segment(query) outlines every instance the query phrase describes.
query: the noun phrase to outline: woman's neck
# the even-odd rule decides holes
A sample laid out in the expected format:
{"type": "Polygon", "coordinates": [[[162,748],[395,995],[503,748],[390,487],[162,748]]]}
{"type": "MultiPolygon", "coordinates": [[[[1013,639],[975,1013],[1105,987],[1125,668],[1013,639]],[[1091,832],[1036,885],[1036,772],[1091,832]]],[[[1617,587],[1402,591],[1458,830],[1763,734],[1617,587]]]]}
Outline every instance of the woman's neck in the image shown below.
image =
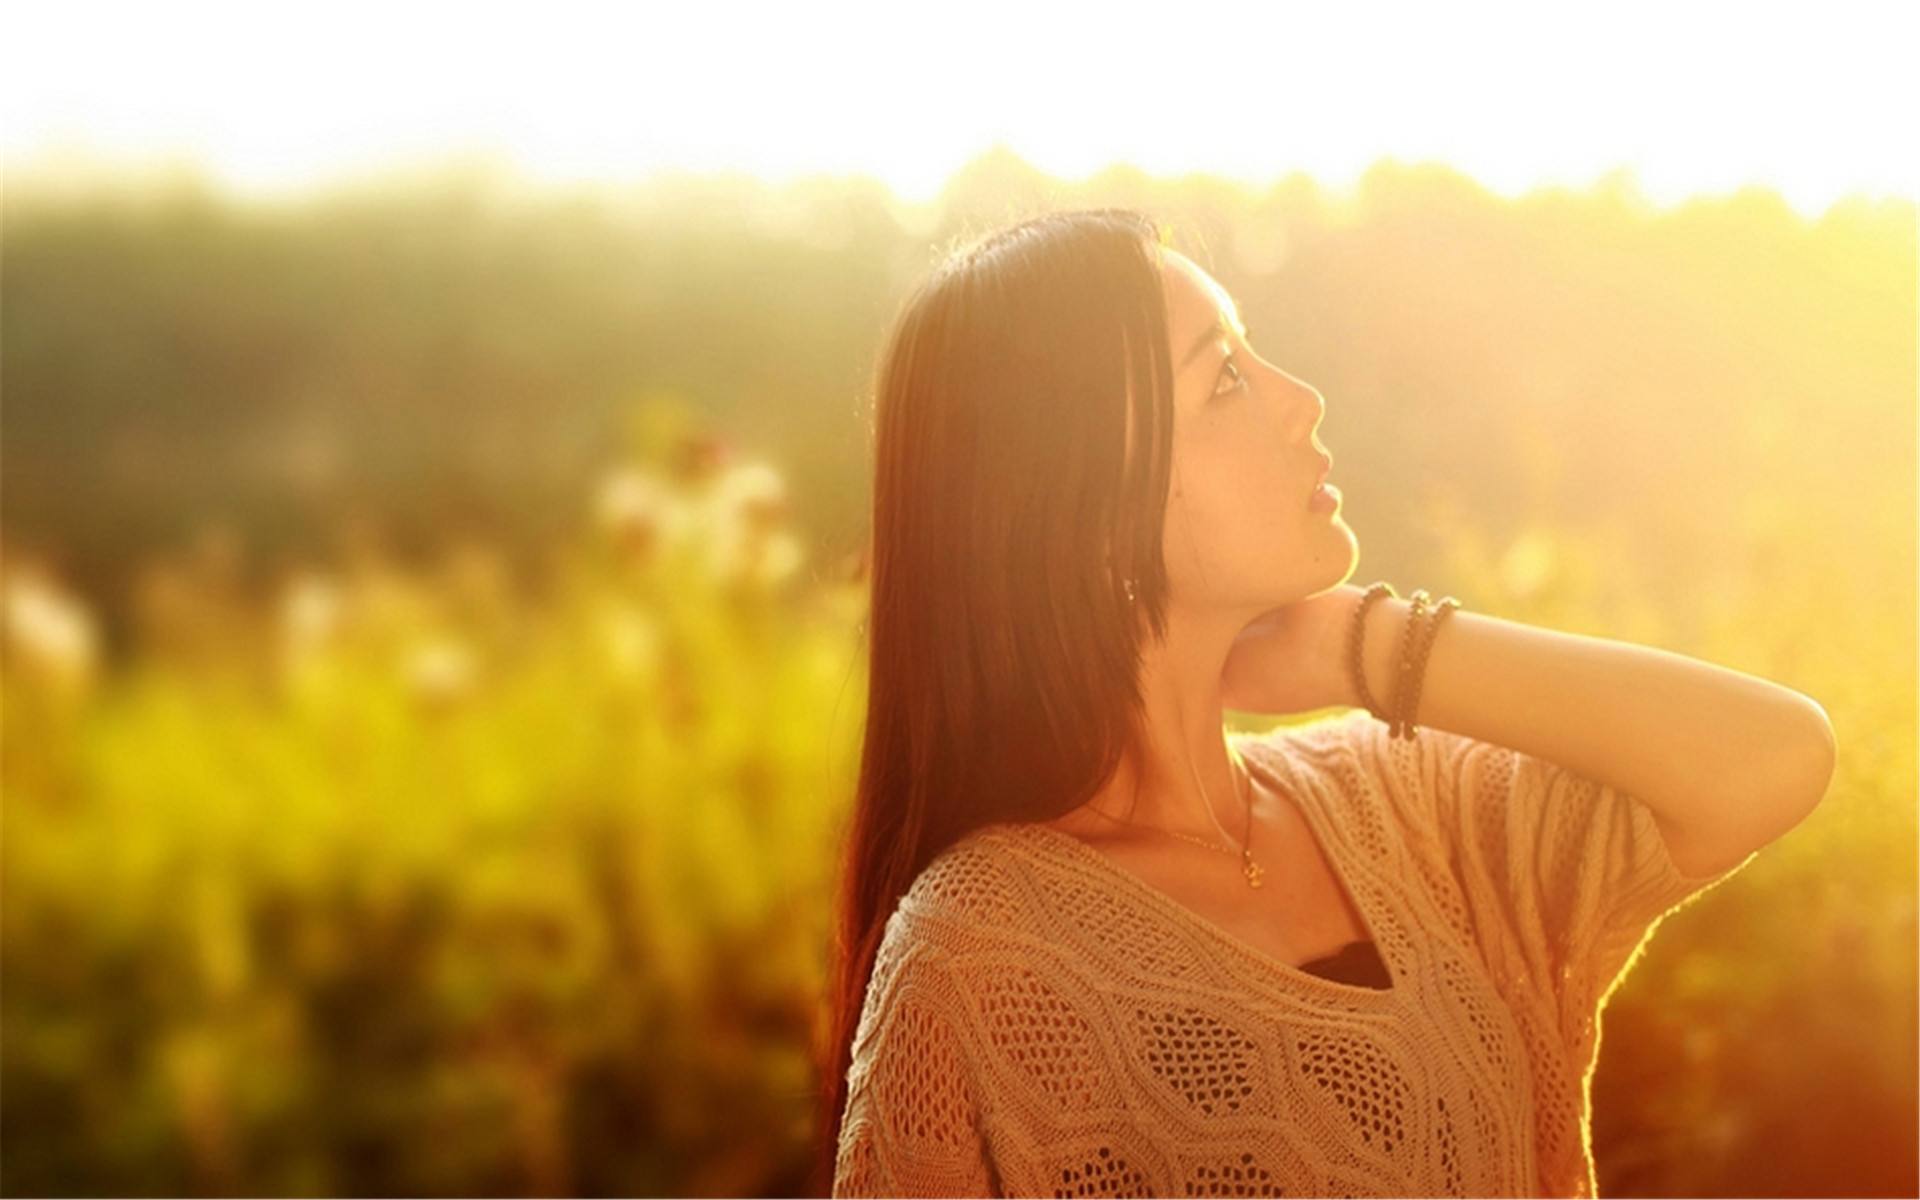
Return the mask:
{"type": "Polygon", "coordinates": [[[1166,641],[1149,645],[1143,654],[1141,684],[1146,717],[1145,739],[1137,758],[1127,757],[1088,803],[1102,825],[1101,815],[1207,840],[1219,840],[1223,833],[1237,847],[1244,836],[1250,781],[1243,766],[1229,750],[1223,724],[1221,672],[1238,626],[1229,620],[1201,626],[1170,613],[1166,641]]]}

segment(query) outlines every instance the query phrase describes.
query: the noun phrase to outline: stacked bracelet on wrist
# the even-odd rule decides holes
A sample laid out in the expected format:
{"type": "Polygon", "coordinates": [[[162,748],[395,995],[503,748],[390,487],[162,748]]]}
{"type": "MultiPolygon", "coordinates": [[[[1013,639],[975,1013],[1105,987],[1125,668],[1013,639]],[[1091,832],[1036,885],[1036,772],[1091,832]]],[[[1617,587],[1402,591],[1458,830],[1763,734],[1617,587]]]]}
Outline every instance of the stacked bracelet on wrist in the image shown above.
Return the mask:
{"type": "Polygon", "coordinates": [[[1413,665],[1408,675],[1404,698],[1396,697],[1396,709],[1404,736],[1411,740],[1415,728],[1413,720],[1424,678],[1425,666],[1440,623],[1453,611],[1461,606],[1457,600],[1450,596],[1433,603],[1419,629],[1413,650],[1413,665]]]}
{"type": "Polygon", "coordinates": [[[1373,698],[1367,685],[1362,649],[1366,613],[1373,603],[1387,596],[1399,597],[1390,583],[1379,581],[1368,587],[1356,607],[1348,639],[1350,673],[1355,691],[1362,704],[1377,720],[1390,721],[1389,716],[1373,698]]]}
{"type": "Polygon", "coordinates": [[[1387,596],[1400,597],[1390,584],[1382,580],[1369,586],[1356,608],[1349,636],[1349,666],[1356,696],[1374,717],[1389,724],[1389,737],[1413,739],[1415,728],[1414,719],[1426,663],[1439,625],[1460,603],[1450,595],[1434,602],[1425,588],[1417,590],[1411,595],[1409,613],[1393,668],[1393,690],[1389,707],[1384,708],[1376,702],[1366,684],[1363,646],[1366,612],[1373,602],[1387,596]]]}
{"type": "Polygon", "coordinates": [[[1410,597],[1408,619],[1403,626],[1398,653],[1394,662],[1393,696],[1389,726],[1389,737],[1412,737],[1412,724],[1405,702],[1411,694],[1411,678],[1414,668],[1414,649],[1424,614],[1430,601],[1430,594],[1424,589],[1416,589],[1410,597]]]}

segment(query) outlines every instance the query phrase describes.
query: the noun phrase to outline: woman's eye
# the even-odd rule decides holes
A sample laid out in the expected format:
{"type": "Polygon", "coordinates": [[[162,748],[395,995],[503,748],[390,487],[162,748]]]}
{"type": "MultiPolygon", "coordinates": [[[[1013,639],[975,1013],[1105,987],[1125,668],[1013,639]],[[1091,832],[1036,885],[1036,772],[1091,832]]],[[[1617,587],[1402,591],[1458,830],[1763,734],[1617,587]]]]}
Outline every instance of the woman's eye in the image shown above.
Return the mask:
{"type": "Polygon", "coordinates": [[[1227,394],[1245,384],[1245,378],[1230,354],[1225,361],[1222,374],[1223,379],[1231,378],[1233,382],[1230,386],[1217,387],[1213,395],[1217,397],[1227,394]]]}

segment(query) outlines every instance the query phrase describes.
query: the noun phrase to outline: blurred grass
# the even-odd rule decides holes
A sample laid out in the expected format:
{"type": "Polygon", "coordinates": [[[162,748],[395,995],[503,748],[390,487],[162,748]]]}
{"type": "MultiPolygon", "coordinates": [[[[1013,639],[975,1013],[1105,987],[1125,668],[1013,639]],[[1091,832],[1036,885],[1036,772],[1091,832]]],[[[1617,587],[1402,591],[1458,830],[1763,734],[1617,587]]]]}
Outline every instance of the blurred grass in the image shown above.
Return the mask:
{"type": "MultiPolygon", "coordinates": [[[[751,1192],[790,1170],[807,1120],[805,1042],[820,989],[834,740],[853,726],[833,718],[852,666],[847,586],[793,593],[795,565],[767,470],[741,465],[654,493],[694,511],[671,533],[665,510],[615,505],[568,562],[552,600],[536,611],[499,596],[477,605],[445,577],[409,578],[377,565],[337,577],[303,573],[275,613],[227,614],[205,563],[179,567],[179,622],[222,626],[232,644],[176,643],[119,677],[60,692],[58,646],[14,640],[7,662],[6,996],[7,1191],[279,1192],[751,1192]],[[723,560],[707,552],[730,538],[749,548],[723,560]]],[[[455,561],[469,581],[495,578],[472,549],[455,561]]]]}
{"type": "MultiPolygon", "coordinates": [[[[127,484],[107,516],[146,496],[149,533],[123,545],[58,521],[66,401],[87,399],[75,446],[139,425],[138,364],[116,363],[117,408],[87,389],[84,349],[159,318],[168,289],[131,294],[110,323],[88,319],[126,262],[53,286],[53,228],[74,254],[100,255],[84,213],[8,226],[4,739],[0,1189],[10,1194],[787,1194],[799,1189],[811,1114],[806,1046],[821,1015],[834,833],[850,796],[863,700],[860,563],[824,512],[859,510],[854,404],[828,419],[750,370],[763,404],[800,410],[761,427],[742,401],[611,405],[620,437],[552,478],[557,513],[533,529],[484,519],[399,545],[319,504],[332,550],[286,526],[253,527],[210,456],[200,491],[235,510],[225,524],[127,484]],[[795,428],[807,454],[834,453],[796,476],[784,456],[795,428]],[[15,282],[22,239],[41,263],[15,282]]],[[[1607,1012],[1593,1135],[1605,1195],[1914,1194],[1916,1037],[1912,220],[1781,231],[1763,198],[1678,213],[1655,235],[1695,272],[1660,275],[1617,225],[1564,197],[1500,221],[1441,185],[1407,185],[1359,215],[1325,218],[1299,193],[1178,209],[1230,250],[1223,267],[1266,354],[1322,387],[1363,558],[1357,577],[1411,581],[1511,618],[1655,644],[1784,682],[1820,700],[1835,720],[1842,761],[1827,803],[1729,887],[1672,919],[1607,1012]],[[1564,326],[1592,325],[1587,342],[1545,350],[1539,260],[1561,264],[1565,288],[1618,289],[1618,308],[1565,299],[1564,326]],[[1395,294],[1370,310],[1332,279],[1397,261],[1395,294]],[[1531,249],[1503,258],[1459,232],[1479,223],[1531,249]]],[[[275,379],[259,329],[221,305],[175,322],[220,379],[275,379]]],[[[488,337],[441,344],[418,309],[394,327],[366,319],[397,360],[436,343],[453,379],[483,390],[504,353],[488,337]]],[[[722,276],[669,323],[706,344],[684,370],[725,359],[732,263],[714,216],[699,252],[722,276]]],[[[519,267],[558,291],[563,262],[606,289],[587,234],[557,221],[519,267]]],[[[163,221],[145,253],[233,263],[249,243],[204,214],[198,242],[163,221]]],[[[958,181],[947,202],[960,217],[1020,189],[991,170],[958,181]]],[[[827,249],[892,264],[871,278],[906,278],[914,263],[864,228],[827,249]]],[[[540,325],[512,350],[528,379],[567,382],[540,325]]],[[[842,335],[810,382],[858,378],[864,343],[842,335]]],[[[599,393],[675,395],[674,380],[614,372],[599,393]]],[[[190,426],[200,376],[173,377],[190,426]]],[[[194,467],[190,441],[178,463],[146,463],[160,481],[194,467]]],[[[758,347],[766,362],[799,352],[804,338],[758,347]]],[[[385,370],[370,341],[352,361],[385,370]]],[[[372,492],[351,513],[386,513],[372,492]]]]}

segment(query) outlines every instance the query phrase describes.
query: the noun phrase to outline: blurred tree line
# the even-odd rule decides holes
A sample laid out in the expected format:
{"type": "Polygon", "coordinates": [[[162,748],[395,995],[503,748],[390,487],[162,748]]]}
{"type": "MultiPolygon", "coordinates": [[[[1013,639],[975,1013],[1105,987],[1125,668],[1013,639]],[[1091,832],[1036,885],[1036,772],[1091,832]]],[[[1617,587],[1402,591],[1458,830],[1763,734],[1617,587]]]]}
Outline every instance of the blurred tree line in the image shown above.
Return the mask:
{"type": "Polygon", "coordinates": [[[853,553],[864,535],[869,372],[894,307],[946,239],[1042,205],[1136,203],[1172,220],[1240,301],[1262,351],[1329,397],[1327,437],[1361,512],[1420,516],[1392,497],[1435,496],[1482,514],[1601,522],[1658,513],[1662,536],[1644,547],[1676,587],[1766,552],[1739,506],[1759,491],[1820,505],[1844,495],[1849,516],[1905,511],[1913,448],[1914,227],[1912,204],[1844,202],[1811,223],[1760,188],[1656,212],[1619,176],[1587,192],[1546,189],[1509,203],[1445,168],[1378,164],[1344,200],[1297,176],[1265,190],[1200,176],[1161,182],[1120,166],[1076,185],[1051,180],[1001,149],[961,170],[934,204],[914,209],[867,179],[821,179],[778,189],[744,176],[674,176],[627,190],[535,191],[485,167],[319,195],[301,204],[243,206],[201,183],[76,195],[10,179],[4,206],[5,505],[8,537],[57,553],[83,591],[105,603],[110,645],[124,645],[126,573],[140,556],[218,518],[259,556],[320,550],[349,516],[409,549],[471,531],[504,541],[529,574],[571,516],[575,480],[612,458],[624,409],[648,396],[684,397],[721,436],[778,454],[793,485],[798,524],[814,543],[853,553]]]}

